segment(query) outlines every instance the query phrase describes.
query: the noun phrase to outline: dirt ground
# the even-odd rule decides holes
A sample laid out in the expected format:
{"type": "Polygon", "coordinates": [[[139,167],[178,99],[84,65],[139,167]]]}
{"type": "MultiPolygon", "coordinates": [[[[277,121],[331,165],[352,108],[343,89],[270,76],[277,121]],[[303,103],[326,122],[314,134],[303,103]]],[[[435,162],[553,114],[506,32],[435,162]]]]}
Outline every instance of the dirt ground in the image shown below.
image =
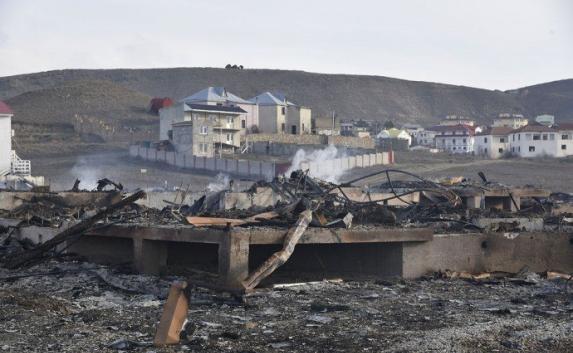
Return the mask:
{"type": "MultiPolygon", "coordinates": [[[[88,152],[46,156],[39,154],[33,154],[25,157],[32,159],[33,174],[44,175],[54,190],[65,190],[71,188],[75,178],[81,178],[84,188],[93,188],[98,178],[106,177],[121,182],[129,189],[142,188],[161,188],[172,189],[173,187],[190,185],[192,191],[202,191],[214,180],[215,174],[185,171],[168,165],[145,162],[131,158],[124,150],[116,150],[92,153],[88,152]]],[[[468,156],[456,156],[415,151],[395,153],[396,164],[391,167],[411,172],[427,178],[437,179],[442,177],[462,175],[472,179],[478,179],[478,172],[482,170],[489,179],[510,185],[533,185],[542,186],[552,191],[573,192],[573,158],[557,159],[553,158],[537,159],[509,159],[491,160],[468,156]]],[[[343,182],[384,169],[379,166],[370,168],[356,169],[344,174],[343,182]]],[[[385,175],[367,179],[361,183],[370,184],[385,180],[385,175]]]]}
{"type": "Polygon", "coordinates": [[[241,299],[219,292],[196,288],[191,291],[188,322],[180,345],[163,348],[152,347],[151,343],[170,281],[176,279],[136,275],[119,268],[114,269],[87,263],[54,261],[23,271],[0,270],[0,350],[8,352],[113,352],[117,351],[152,352],[424,352],[432,351],[441,352],[573,352],[573,283],[549,281],[529,273],[525,281],[494,280],[471,282],[430,277],[418,280],[398,280],[342,282],[322,282],[279,289],[261,289],[241,299]]]}

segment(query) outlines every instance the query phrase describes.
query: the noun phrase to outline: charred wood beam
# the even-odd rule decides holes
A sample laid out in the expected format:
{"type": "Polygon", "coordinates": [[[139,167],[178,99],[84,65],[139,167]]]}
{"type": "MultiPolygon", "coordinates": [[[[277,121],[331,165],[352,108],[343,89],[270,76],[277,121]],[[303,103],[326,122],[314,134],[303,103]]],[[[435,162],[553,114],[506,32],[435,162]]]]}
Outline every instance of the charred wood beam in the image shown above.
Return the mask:
{"type": "Polygon", "coordinates": [[[43,257],[45,253],[53,249],[60,244],[68,240],[72,241],[80,237],[89,230],[93,228],[95,224],[115,211],[124,207],[146,196],[145,192],[140,190],[100,211],[93,216],[59,233],[51,239],[43,243],[32,249],[12,254],[5,259],[4,266],[12,269],[20,267],[35,260],[43,257]]]}

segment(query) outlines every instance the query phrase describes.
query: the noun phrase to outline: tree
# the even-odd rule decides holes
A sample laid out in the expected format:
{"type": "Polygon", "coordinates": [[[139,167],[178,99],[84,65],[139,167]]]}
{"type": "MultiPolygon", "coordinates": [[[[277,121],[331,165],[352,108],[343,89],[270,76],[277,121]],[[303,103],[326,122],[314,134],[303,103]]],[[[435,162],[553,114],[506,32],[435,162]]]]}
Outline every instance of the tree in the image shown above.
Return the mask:
{"type": "Polygon", "coordinates": [[[231,69],[232,68],[231,64],[227,64],[225,67],[225,69],[231,69]]]}
{"type": "Polygon", "coordinates": [[[383,126],[384,126],[385,129],[390,129],[395,127],[394,123],[390,120],[389,120],[385,122],[383,126]]]}
{"type": "Polygon", "coordinates": [[[239,65],[239,69],[242,70],[244,69],[244,66],[243,65],[239,65]]]}

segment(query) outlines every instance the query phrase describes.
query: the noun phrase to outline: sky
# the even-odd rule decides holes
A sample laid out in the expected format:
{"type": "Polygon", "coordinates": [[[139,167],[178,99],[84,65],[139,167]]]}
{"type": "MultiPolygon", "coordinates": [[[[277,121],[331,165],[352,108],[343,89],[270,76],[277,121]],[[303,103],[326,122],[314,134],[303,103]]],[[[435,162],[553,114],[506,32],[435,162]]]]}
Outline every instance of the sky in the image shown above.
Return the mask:
{"type": "Polygon", "coordinates": [[[67,0],[0,0],[0,76],[4,76],[59,69],[80,68],[100,69],[116,68],[223,67],[227,64],[242,64],[246,68],[286,69],[325,73],[376,75],[420,81],[430,81],[502,90],[573,77],[573,0],[355,0],[351,1],[293,0],[284,1],[236,0],[99,0],[95,1],[67,0]]]}

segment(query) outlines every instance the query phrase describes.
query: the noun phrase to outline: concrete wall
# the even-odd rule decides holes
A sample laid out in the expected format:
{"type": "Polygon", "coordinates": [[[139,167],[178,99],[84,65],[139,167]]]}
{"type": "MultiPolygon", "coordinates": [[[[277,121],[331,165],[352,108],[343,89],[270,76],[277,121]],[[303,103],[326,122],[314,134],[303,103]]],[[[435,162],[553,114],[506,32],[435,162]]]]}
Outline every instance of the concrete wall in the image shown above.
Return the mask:
{"type": "MultiPolygon", "coordinates": [[[[288,169],[282,168],[274,162],[270,162],[246,160],[224,159],[195,156],[188,154],[174,152],[158,151],[152,148],[148,148],[141,146],[130,146],[130,156],[137,156],[145,160],[163,162],[175,166],[186,169],[226,172],[226,173],[269,180],[288,169]]],[[[322,171],[326,170],[333,173],[339,170],[346,170],[358,167],[367,167],[379,165],[383,165],[391,163],[391,154],[387,152],[371,153],[332,159],[333,160],[314,162],[303,162],[300,168],[315,171],[322,171]]]]}
{"type": "Polygon", "coordinates": [[[443,270],[466,271],[474,273],[485,271],[494,271],[517,272],[526,265],[530,271],[539,272],[550,270],[555,270],[567,273],[573,272],[573,236],[564,233],[524,232],[513,238],[502,233],[476,234],[461,234],[435,235],[433,241],[422,243],[405,243],[403,247],[403,276],[409,278],[415,278],[431,272],[443,270]]]}

